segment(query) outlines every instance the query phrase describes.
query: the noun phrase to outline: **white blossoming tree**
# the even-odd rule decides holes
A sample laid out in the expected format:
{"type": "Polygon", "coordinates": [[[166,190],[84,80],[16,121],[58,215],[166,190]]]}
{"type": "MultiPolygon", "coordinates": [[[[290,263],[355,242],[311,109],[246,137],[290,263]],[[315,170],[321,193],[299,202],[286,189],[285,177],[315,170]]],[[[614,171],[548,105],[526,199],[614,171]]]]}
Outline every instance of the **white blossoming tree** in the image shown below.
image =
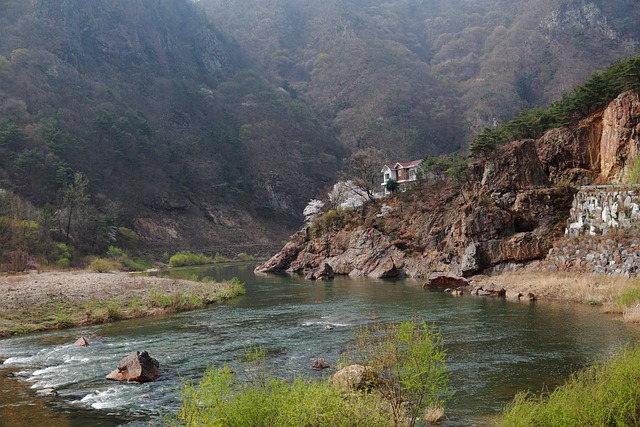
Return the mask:
{"type": "Polygon", "coordinates": [[[303,211],[306,223],[310,221],[315,217],[323,213],[324,202],[320,200],[316,199],[312,199],[308,204],[303,211]]]}

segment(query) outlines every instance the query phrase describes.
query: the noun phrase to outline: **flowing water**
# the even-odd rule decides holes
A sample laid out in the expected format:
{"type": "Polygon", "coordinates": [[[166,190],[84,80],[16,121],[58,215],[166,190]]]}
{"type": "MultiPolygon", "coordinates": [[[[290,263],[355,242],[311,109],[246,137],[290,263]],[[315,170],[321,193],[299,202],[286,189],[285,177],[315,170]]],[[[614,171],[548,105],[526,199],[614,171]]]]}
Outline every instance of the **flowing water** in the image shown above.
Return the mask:
{"type": "Polygon", "coordinates": [[[640,330],[603,315],[597,308],[556,302],[521,303],[469,295],[454,297],[442,292],[422,289],[419,282],[406,280],[390,281],[338,278],[330,282],[308,282],[296,277],[282,276],[254,277],[250,263],[175,271],[171,274],[212,276],[219,280],[237,276],[246,284],[247,295],[207,309],[173,316],[127,321],[1,340],[0,347],[0,416],[0,425],[15,426],[46,425],[50,427],[73,426],[141,426],[161,423],[161,415],[171,413],[179,406],[179,387],[186,379],[199,379],[208,366],[235,363],[247,347],[262,346],[268,351],[268,363],[282,375],[323,375],[309,369],[313,360],[321,356],[332,364],[349,344],[355,328],[377,321],[423,319],[440,329],[446,344],[453,397],[447,404],[448,425],[483,425],[488,423],[518,390],[540,391],[559,383],[573,371],[614,353],[640,336],[640,330]],[[146,384],[125,384],[106,381],[103,377],[115,367],[122,357],[135,350],[146,350],[160,362],[163,375],[158,381],[146,384]],[[35,397],[36,389],[55,387],[59,394],[54,397],[35,397]],[[91,345],[85,348],[73,346],[75,338],[88,335],[91,345]],[[334,330],[324,330],[325,325],[332,325],[334,330]]]}

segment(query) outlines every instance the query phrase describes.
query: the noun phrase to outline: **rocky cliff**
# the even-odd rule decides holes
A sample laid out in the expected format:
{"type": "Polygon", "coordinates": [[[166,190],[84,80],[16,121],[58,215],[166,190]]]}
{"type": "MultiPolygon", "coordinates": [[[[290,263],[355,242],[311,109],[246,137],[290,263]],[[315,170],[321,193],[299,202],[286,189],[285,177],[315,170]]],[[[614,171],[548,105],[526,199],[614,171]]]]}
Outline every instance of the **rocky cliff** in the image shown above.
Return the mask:
{"type": "Polygon", "coordinates": [[[429,185],[423,183],[411,193],[388,198],[365,207],[361,212],[329,212],[313,221],[293,236],[281,251],[255,271],[260,272],[286,271],[303,272],[328,264],[336,274],[381,278],[402,276],[424,277],[436,271],[468,276],[505,263],[522,263],[545,258],[556,241],[563,236],[575,192],[575,185],[622,181],[630,159],[634,158],[640,146],[640,101],[637,94],[629,92],[621,95],[604,110],[570,127],[551,130],[538,140],[515,141],[500,148],[486,158],[469,165],[467,181],[462,185],[444,182],[429,185]]]}

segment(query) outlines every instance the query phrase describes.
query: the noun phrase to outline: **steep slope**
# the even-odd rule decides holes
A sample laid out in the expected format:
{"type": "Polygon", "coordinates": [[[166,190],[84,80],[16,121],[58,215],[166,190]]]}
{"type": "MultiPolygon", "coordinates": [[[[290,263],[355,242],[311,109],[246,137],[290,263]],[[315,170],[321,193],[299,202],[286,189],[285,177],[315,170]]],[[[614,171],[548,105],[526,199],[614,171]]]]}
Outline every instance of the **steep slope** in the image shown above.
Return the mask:
{"type": "Polygon", "coordinates": [[[76,242],[87,250],[99,251],[108,243],[110,227],[125,226],[134,229],[142,239],[144,247],[159,251],[186,248],[210,251],[226,249],[256,251],[285,237],[296,223],[308,197],[333,180],[343,153],[331,132],[304,105],[251,70],[255,68],[236,45],[213,27],[206,16],[191,2],[184,0],[118,0],[106,2],[97,0],[33,1],[5,0],[0,5],[0,188],[15,192],[40,206],[58,203],[59,190],[71,182],[75,171],[87,175],[92,204],[98,209],[104,232],[92,242],[76,242]]]}
{"type": "Polygon", "coordinates": [[[468,181],[461,186],[450,183],[424,184],[411,193],[370,205],[364,212],[328,212],[294,235],[281,251],[256,271],[263,272],[287,270],[297,272],[305,272],[319,268],[326,262],[336,274],[378,277],[412,276],[423,277],[435,271],[467,276],[506,263],[521,263],[544,258],[556,240],[563,235],[574,193],[571,183],[618,182],[631,160],[636,157],[640,146],[640,99],[637,93],[626,91],[604,109],[571,127],[551,130],[538,140],[521,140],[502,146],[486,158],[471,164],[468,171],[468,181]]]}
{"type": "Polygon", "coordinates": [[[268,70],[274,82],[290,87],[336,129],[339,141],[351,149],[371,145],[388,150],[391,158],[407,159],[450,152],[465,147],[465,142],[486,126],[510,119],[522,108],[547,105],[580,82],[593,71],[635,52],[640,46],[640,31],[634,23],[640,18],[640,9],[634,0],[574,0],[570,1],[550,0],[404,0],[396,1],[374,0],[325,1],[301,0],[201,0],[216,24],[232,35],[251,56],[268,70]]]}

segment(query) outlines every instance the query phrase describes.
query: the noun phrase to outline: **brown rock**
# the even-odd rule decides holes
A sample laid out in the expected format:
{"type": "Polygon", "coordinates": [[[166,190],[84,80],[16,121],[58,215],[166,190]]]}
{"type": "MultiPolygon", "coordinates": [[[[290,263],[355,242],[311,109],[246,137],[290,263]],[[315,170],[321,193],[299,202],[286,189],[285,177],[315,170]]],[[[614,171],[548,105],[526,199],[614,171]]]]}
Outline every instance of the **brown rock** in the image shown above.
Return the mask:
{"type": "Polygon", "coordinates": [[[452,289],[460,287],[465,287],[469,285],[469,281],[465,278],[456,276],[439,273],[433,273],[423,285],[423,287],[438,288],[450,288],[452,289]]]}
{"type": "Polygon", "coordinates": [[[314,361],[312,365],[312,369],[317,370],[321,370],[329,368],[330,366],[326,361],[325,359],[321,358],[315,360],[314,361]]]}
{"type": "Polygon", "coordinates": [[[319,267],[310,271],[305,275],[305,279],[310,280],[330,280],[334,278],[334,272],[332,267],[327,262],[323,262],[319,267]]]}
{"type": "Polygon", "coordinates": [[[334,374],[333,379],[334,384],[343,389],[348,391],[357,390],[366,390],[375,387],[377,380],[377,375],[372,368],[357,364],[345,367],[334,374]]]}
{"type": "Polygon", "coordinates": [[[153,381],[158,378],[160,374],[158,361],[150,356],[146,351],[137,351],[124,358],[120,361],[117,368],[106,376],[106,379],[110,380],[134,382],[148,382],[153,381]]]}
{"type": "Polygon", "coordinates": [[[89,345],[89,343],[85,336],[78,338],[74,343],[75,346],[88,347],[89,345]]]}

